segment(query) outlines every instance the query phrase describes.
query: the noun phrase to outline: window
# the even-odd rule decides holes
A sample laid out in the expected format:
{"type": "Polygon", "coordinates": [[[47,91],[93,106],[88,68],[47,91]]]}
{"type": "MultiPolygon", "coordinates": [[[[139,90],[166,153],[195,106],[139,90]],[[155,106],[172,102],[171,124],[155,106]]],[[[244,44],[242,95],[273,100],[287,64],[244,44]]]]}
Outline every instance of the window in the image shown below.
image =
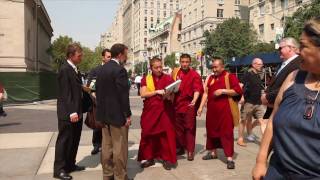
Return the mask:
{"type": "Polygon", "coordinates": [[[270,25],[272,31],[273,29],[274,31],[274,23],[273,23],[270,25]]]}
{"type": "Polygon", "coordinates": [[[261,16],[265,15],[265,5],[264,4],[260,4],[259,7],[260,14],[261,16]]]}
{"type": "Polygon", "coordinates": [[[302,4],[303,0],[296,0],[296,4],[298,5],[302,4]]]}
{"type": "Polygon", "coordinates": [[[259,32],[260,34],[264,34],[264,24],[260,24],[259,27],[259,32]]]}
{"type": "Polygon", "coordinates": [[[148,2],[146,0],[145,2],[145,7],[149,6],[148,5],[148,2]]]}
{"type": "Polygon", "coordinates": [[[281,7],[283,10],[288,8],[288,0],[281,0],[281,7]]]}
{"type": "Polygon", "coordinates": [[[240,0],[235,0],[235,5],[240,5],[240,0]]]}
{"type": "Polygon", "coordinates": [[[200,19],[204,19],[204,11],[201,12],[201,16],[202,18],[200,19]]]}
{"type": "Polygon", "coordinates": [[[272,12],[273,13],[275,13],[275,0],[274,0],[271,2],[272,12]]]}
{"type": "Polygon", "coordinates": [[[154,13],[153,9],[151,9],[151,15],[155,14],[154,13]]]}
{"type": "Polygon", "coordinates": [[[147,15],[147,10],[145,10],[145,15],[147,15]]]}
{"type": "Polygon", "coordinates": [[[164,18],[167,16],[166,11],[163,11],[163,14],[164,18]]]}
{"type": "Polygon", "coordinates": [[[217,0],[217,3],[220,4],[224,4],[224,0],[217,0]]]}
{"type": "Polygon", "coordinates": [[[163,5],[164,10],[165,9],[167,8],[166,3],[163,4],[163,5]]]}
{"type": "Polygon", "coordinates": [[[240,17],[240,10],[235,10],[235,15],[236,17],[240,17]]]}
{"type": "Polygon", "coordinates": [[[144,35],[147,36],[147,31],[144,31],[144,35]]]}
{"type": "Polygon", "coordinates": [[[217,17],[219,18],[223,18],[223,9],[217,9],[217,17]]]}

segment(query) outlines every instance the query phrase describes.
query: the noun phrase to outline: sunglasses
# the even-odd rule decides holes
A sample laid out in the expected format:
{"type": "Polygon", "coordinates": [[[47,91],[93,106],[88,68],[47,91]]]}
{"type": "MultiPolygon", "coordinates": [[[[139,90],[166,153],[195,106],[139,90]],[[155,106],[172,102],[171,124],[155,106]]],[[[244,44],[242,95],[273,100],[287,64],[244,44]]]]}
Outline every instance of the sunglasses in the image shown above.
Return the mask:
{"type": "Polygon", "coordinates": [[[310,94],[306,94],[305,98],[306,102],[305,101],[306,105],[305,110],[303,116],[303,118],[307,120],[311,120],[313,116],[315,107],[315,103],[318,97],[319,93],[319,90],[314,98],[310,94]]]}

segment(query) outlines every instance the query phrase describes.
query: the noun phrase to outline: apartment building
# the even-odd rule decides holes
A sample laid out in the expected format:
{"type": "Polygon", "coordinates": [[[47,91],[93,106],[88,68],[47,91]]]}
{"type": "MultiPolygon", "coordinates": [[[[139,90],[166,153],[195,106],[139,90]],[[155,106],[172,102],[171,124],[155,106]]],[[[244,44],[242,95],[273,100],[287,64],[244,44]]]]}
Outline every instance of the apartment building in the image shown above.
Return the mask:
{"type": "Polygon", "coordinates": [[[48,52],[48,50],[51,44],[51,38],[53,35],[53,30],[51,26],[51,21],[41,0],[1,0],[0,3],[0,72],[22,72],[31,71],[35,72],[44,71],[51,71],[51,58],[48,52]]]}
{"type": "Polygon", "coordinates": [[[133,23],[132,27],[133,31],[133,42],[132,47],[134,55],[134,61],[137,62],[145,59],[145,55],[150,56],[148,53],[148,48],[150,48],[150,32],[155,28],[157,24],[159,24],[169,17],[174,15],[180,8],[180,0],[134,0],[133,3],[134,10],[133,11],[133,23]]]}
{"type": "Polygon", "coordinates": [[[215,29],[218,24],[229,18],[236,17],[245,20],[249,20],[249,12],[248,10],[249,0],[183,0],[182,5],[182,29],[181,33],[182,39],[181,38],[182,50],[183,52],[188,53],[195,56],[197,52],[201,51],[204,46],[204,39],[205,39],[203,35],[205,31],[211,31],[215,29]]]}
{"type": "Polygon", "coordinates": [[[150,57],[152,57],[156,56],[162,58],[164,58],[172,53],[179,53],[181,50],[181,35],[180,31],[181,31],[182,22],[181,13],[176,12],[173,16],[172,16],[166,19],[158,24],[153,28],[148,32],[150,32],[149,37],[150,44],[149,49],[148,47],[150,57]]]}
{"type": "Polygon", "coordinates": [[[250,22],[252,23],[258,34],[259,40],[266,42],[277,42],[281,39],[283,34],[286,17],[291,16],[297,9],[303,5],[311,2],[311,0],[250,0],[249,8],[250,14],[250,22]]]}

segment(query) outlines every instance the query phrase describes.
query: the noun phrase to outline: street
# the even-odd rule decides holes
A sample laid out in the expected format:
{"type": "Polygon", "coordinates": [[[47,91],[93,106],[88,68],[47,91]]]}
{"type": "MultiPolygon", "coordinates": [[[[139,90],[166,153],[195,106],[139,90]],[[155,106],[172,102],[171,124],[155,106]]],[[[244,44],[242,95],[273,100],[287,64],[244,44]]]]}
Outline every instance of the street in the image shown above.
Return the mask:
{"type": "MultiPolygon", "coordinates": [[[[7,180],[19,179],[24,180],[39,179],[43,180],[52,179],[54,153],[57,131],[56,102],[53,100],[38,103],[14,105],[4,107],[9,116],[0,118],[0,165],[0,179],[7,180]]],[[[259,146],[258,143],[248,143],[247,147],[240,147],[235,144],[235,154],[236,170],[226,170],[226,160],[222,151],[218,151],[219,160],[214,160],[204,161],[200,158],[205,154],[204,148],[205,140],[205,119],[204,115],[197,120],[197,128],[196,155],[194,161],[187,161],[185,156],[180,156],[178,162],[178,166],[174,169],[170,171],[165,171],[160,163],[146,169],[141,169],[138,162],[136,161],[140,137],[140,124],[139,120],[142,109],[142,101],[140,97],[136,96],[136,91],[132,91],[130,99],[133,116],[133,123],[129,132],[129,146],[128,173],[129,177],[138,180],[161,180],[165,179],[170,180],[199,180],[226,179],[243,180],[251,178],[251,172],[259,146]]],[[[84,172],[78,172],[70,174],[77,180],[98,179],[102,179],[102,173],[99,154],[91,156],[92,144],[91,145],[92,131],[83,124],[83,129],[77,159],[78,164],[88,167],[84,172]]],[[[257,127],[254,132],[258,135],[257,131],[257,127]]],[[[235,139],[237,133],[235,128],[235,139]]]]}

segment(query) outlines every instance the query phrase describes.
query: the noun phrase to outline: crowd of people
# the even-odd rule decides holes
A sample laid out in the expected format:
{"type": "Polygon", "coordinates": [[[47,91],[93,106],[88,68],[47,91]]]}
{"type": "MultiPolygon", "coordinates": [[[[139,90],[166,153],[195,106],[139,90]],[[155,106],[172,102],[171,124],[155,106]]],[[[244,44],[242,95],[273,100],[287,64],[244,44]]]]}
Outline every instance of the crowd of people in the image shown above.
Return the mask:
{"type": "MultiPolygon", "coordinates": [[[[191,57],[187,54],[182,54],[179,59],[180,67],[173,69],[171,74],[164,73],[162,59],[155,57],[150,60],[150,74],[136,78],[135,82],[139,89],[138,93],[143,99],[143,107],[140,120],[141,130],[141,135],[137,159],[140,163],[141,168],[147,168],[160,161],[166,171],[177,167],[177,156],[186,154],[188,161],[193,161],[195,155],[196,117],[201,115],[206,106],[206,147],[207,153],[201,159],[206,160],[218,159],[217,149],[222,148],[227,159],[226,169],[234,169],[236,165],[234,159],[234,128],[239,124],[239,134],[236,144],[243,147],[247,146],[247,142],[256,141],[258,137],[252,133],[254,127],[259,126],[263,136],[255,166],[252,172],[253,179],[319,179],[320,119],[319,121],[320,87],[320,18],[316,18],[307,22],[303,30],[299,43],[293,38],[289,37],[282,39],[280,43],[279,52],[282,62],[266,87],[262,80],[261,74],[264,63],[263,59],[253,58],[251,67],[240,80],[232,73],[228,72],[225,68],[224,60],[220,57],[212,57],[212,72],[203,83],[199,74],[191,68],[191,57]],[[165,89],[177,80],[181,81],[178,92],[165,89]],[[272,149],[272,155],[268,166],[268,158],[272,149]],[[241,104],[240,111],[237,104],[241,104]]],[[[59,134],[57,140],[54,167],[54,177],[67,180],[72,179],[70,172],[83,170],[86,168],[76,165],[76,156],[82,129],[83,113],[92,111],[98,124],[103,128],[94,129],[92,142],[94,147],[91,153],[96,155],[101,149],[101,160],[104,180],[124,180],[129,179],[127,173],[128,147],[128,136],[132,113],[130,108],[128,75],[124,65],[127,59],[128,48],[122,44],[115,44],[109,49],[105,49],[102,54],[103,60],[100,65],[93,69],[89,74],[87,82],[83,83],[76,65],[81,62],[82,50],[78,44],[70,44],[67,49],[67,59],[60,69],[58,77],[59,82],[58,101],[57,105],[59,134]],[[90,83],[94,80],[96,82],[93,89],[90,83]]]]}

